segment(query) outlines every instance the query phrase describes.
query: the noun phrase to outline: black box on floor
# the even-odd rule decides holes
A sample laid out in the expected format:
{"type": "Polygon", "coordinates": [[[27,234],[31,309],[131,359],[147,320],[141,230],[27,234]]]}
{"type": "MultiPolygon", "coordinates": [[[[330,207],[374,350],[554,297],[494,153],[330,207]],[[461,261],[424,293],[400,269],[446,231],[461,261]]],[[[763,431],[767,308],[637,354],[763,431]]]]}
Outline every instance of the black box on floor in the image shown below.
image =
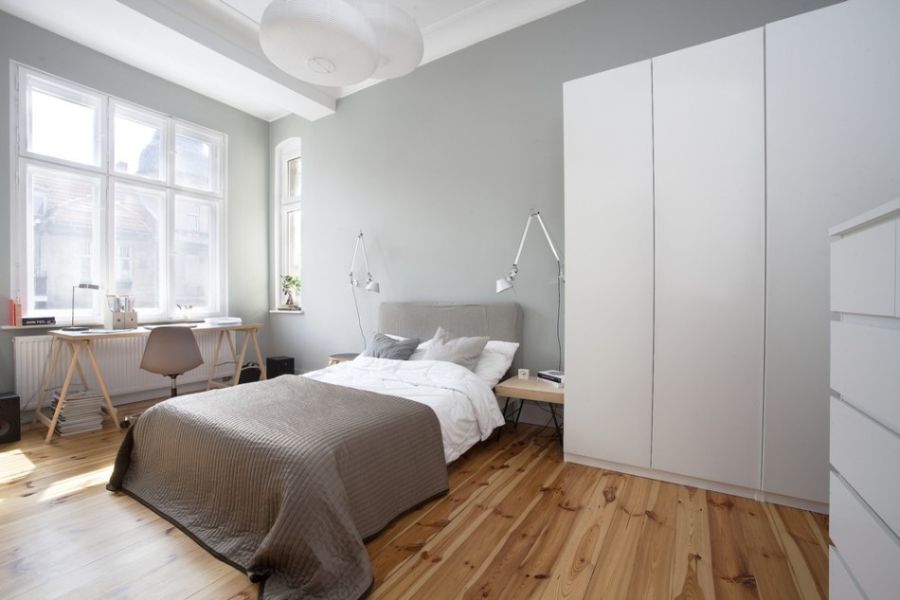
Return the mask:
{"type": "Polygon", "coordinates": [[[267,378],[272,379],[281,375],[289,374],[293,375],[295,373],[294,368],[294,358],[285,356],[268,357],[266,362],[267,378]]]}
{"type": "Polygon", "coordinates": [[[21,436],[21,426],[20,403],[19,397],[15,394],[9,393],[4,394],[0,393],[0,443],[9,443],[19,441],[21,436]]]}
{"type": "Polygon", "coordinates": [[[241,369],[238,383],[240,384],[259,381],[261,375],[261,371],[258,364],[254,362],[248,362],[243,365],[241,369]]]}

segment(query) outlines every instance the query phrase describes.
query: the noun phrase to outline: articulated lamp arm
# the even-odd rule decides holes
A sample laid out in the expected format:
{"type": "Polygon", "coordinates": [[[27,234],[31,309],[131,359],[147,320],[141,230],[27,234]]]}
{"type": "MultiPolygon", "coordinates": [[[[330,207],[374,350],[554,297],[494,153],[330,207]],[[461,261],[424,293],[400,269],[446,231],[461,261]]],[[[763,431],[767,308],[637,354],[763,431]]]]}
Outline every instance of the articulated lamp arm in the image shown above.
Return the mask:
{"type": "Polygon", "coordinates": [[[518,265],[524,246],[532,221],[536,219],[540,226],[551,250],[560,268],[560,277],[562,277],[561,260],[549,233],[540,215],[540,211],[532,211],[528,217],[512,267],[507,276],[497,280],[496,285],[496,292],[501,293],[512,288],[519,271],[518,265]]]}

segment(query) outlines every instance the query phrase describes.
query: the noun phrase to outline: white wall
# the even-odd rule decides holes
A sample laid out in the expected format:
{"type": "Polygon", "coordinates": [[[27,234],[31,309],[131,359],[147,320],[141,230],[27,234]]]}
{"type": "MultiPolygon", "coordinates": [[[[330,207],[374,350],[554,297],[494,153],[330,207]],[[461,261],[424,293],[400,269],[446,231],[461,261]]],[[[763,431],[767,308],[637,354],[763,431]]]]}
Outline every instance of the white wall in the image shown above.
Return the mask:
{"type": "Polygon", "coordinates": [[[827,497],[828,415],[829,277],[829,227],[900,196],[900,143],[900,4],[894,0],[851,0],[845,3],[767,26],[767,171],[768,221],[767,257],[766,454],[781,458],[764,463],[764,486],[769,490],[788,495],[827,497]],[[815,463],[816,469],[797,467],[815,463]]]}

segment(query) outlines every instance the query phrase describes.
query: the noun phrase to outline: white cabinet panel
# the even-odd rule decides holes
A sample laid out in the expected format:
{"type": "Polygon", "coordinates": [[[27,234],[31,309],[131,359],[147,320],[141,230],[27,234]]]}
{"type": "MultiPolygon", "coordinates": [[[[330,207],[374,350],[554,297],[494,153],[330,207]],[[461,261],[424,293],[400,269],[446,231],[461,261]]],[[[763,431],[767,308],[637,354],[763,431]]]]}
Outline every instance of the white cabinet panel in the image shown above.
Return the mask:
{"type": "Polygon", "coordinates": [[[897,473],[900,462],[900,437],[855,410],[840,400],[831,398],[831,465],[866,501],[895,534],[900,534],[900,478],[897,473]]]}
{"type": "Polygon", "coordinates": [[[652,462],[653,468],[753,488],[759,488],[763,384],[765,198],[764,193],[764,131],[763,32],[759,29],[654,59],[654,110],[656,197],[656,325],[654,413],[652,462]]]}
{"type": "Polygon", "coordinates": [[[850,403],[858,407],[896,432],[900,432],[900,357],[900,329],[884,328],[840,321],[831,323],[831,387],[845,398],[850,403]]]}
{"type": "Polygon", "coordinates": [[[829,547],[829,598],[836,600],[866,600],[856,585],[836,551],[834,547],[829,547]]]}
{"type": "Polygon", "coordinates": [[[850,233],[831,244],[831,311],[864,314],[893,316],[895,312],[894,302],[896,269],[896,221],[889,221],[850,233]]]}
{"type": "Polygon", "coordinates": [[[896,241],[895,246],[895,312],[895,316],[900,317],[900,219],[895,222],[896,227],[895,236],[896,241]]]}
{"type": "Polygon", "coordinates": [[[829,527],[830,537],[864,592],[870,599],[895,598],[900,585],[900,547],[897,540],[859,501],[840,479],[832,473],[830,481],[831,485],[831,498],[829,527]]]}
{"type": "Polygon", "coordinates": [[[653,255],[653,195],[651,76],[650,61],[646,61],[565,84],[565,128],[566,330],[566,452],[631,465],[649,467],[651,434],[653,255]]]}

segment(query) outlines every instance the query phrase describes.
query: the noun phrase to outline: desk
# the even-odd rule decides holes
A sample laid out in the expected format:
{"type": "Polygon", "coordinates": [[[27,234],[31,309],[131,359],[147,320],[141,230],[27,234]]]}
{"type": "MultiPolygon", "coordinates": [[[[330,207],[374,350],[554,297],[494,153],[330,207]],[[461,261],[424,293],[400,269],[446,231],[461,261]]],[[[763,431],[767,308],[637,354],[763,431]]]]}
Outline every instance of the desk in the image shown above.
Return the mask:
{"type": "MultiPolygon", "coordinates": [[[[103,409],[120,429],[117,410],[113,406],[105,383],[91,346],[92,341],[100,339],[136,337],[148,337],[151,329],[140,327],[136,329],[111,332],[86,331],[82,332],[70,332],[59,330],[48,331],[52,339],[50,353],[38,395],[36,407],[32,423],[39,420],[49,428],[44,442],[49,442],[52,438],[70,386],[76,372],[86,389],[87,385],[81,358],[86,357],[99,386],[104,402],[103,409]],[[47,417],[41,410],[55,372],[59,364],[64,348],[68,349],[70,357],[56,408],[52,417],[47,417]]],[[[208,389],[227,387],[238,384],[241,368],[251,342],[261,370],[260,379],[266,379],[266,369],[257,337],[261,324],[213,325],[200,324],[190,329],[196,334],[218,333],[214,354],[209,367],[208,389]],[[213,380],[221,349],[225,339],[235,363],[234,374],[229,385],[213,380]],[[231,334],[244,333],[239,353],[231,334]]]]}

